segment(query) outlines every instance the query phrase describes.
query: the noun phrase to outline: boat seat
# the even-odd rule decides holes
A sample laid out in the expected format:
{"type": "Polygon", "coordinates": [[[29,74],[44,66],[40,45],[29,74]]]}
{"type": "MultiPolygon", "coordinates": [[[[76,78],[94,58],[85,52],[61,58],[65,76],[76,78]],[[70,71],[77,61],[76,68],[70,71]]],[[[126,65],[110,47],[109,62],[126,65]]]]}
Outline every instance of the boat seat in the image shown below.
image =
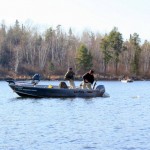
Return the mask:
{"type": "Polygon", "coordinates": [[[68,87],[66,83],[64,82],[60,82],[59,87],[59,88],[63,88],[68,89],[68,87]]]}

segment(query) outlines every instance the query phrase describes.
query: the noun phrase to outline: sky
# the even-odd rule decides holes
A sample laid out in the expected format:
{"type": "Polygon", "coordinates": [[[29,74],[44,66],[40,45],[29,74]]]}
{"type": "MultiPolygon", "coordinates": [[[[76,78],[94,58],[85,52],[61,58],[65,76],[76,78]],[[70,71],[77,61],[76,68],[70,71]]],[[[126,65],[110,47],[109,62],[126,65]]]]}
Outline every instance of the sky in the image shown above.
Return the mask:
{"type": "Polygon", "coordinates": [[[6,26],[13,25],[17,19],[20,24],[25,24],[23,25],[30,24],[39,27],[39,29],[46,29],[49,27],[57,28],[55,27],[60,24],[63,29],[67,30],[71,27],[74,32],[78,33],[82,32],[86,30],[94,32],[98,32],[102,34],[108,33],[115,27],[117,27],[119,32],[122,33],[124,40],[129,39],[130,34],[137,33],[142,40],[146,40],[150,41],[150,0],[0,0],[0,23],[4,22],[6,26]]]}

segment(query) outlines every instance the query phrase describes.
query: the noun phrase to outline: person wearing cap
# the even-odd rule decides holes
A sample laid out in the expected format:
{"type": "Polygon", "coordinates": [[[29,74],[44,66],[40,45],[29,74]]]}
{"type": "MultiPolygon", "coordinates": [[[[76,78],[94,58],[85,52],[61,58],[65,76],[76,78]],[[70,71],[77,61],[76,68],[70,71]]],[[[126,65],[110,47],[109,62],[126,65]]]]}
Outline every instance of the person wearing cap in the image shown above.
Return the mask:
{"type": "Polygon", "coordinates": [[[92,89],[92,87],[91,87],[94,81],[94,74],[93,76],[94,72],[95,71],[91,70],[90,71],[86,73],[82,76],[83,80],[82,84],[82,88],[85,89],[85,88],[92,89]]]}
{"type": "Polygon", "coordinates": [[[76,88],[75,87],[74,78],[75,73],[73,72],[72,68],[69,68],[67,72],[64,77],[65,79],[69,81],[70,87],[72,89],[76,88]]]}

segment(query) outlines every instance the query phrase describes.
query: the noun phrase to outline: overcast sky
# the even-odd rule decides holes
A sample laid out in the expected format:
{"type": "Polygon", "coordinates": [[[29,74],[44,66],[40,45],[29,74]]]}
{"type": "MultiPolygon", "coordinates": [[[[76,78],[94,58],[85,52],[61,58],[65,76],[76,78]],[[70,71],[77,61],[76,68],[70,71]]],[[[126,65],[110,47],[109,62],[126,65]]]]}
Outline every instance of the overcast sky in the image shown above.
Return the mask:
{"type": "Polygon", "coordinates": [[[4,19],[6,25],[14,24],[16,19],[21,23],[25,24],[29,21],[35,25],[38,25],[43,28],[46,28],[51,26],[55,28],[57,25],[61,25],[63,29],[68,29],[70,26],[76,33],[77,31],[81,32],[86,29],[94,32],[98,32],[103,34],[112,31],[113,27],[117,27],[122,34],[124,38],[124,40],[129,39],[129,35],[134,33],[138,33],[141,39],[150,41],[150,0],[0,0],[0,19],[1,23],[4,19]]]}

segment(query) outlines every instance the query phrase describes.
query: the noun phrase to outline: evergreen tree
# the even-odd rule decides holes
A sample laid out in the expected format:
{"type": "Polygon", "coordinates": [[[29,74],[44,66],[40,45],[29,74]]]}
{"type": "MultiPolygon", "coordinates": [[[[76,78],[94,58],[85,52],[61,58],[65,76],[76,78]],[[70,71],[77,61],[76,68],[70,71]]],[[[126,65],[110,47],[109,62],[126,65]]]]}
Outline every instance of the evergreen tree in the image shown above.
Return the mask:
{"type": "Polygon", "coordinates": [[[85,45],[81,45],[77,51],[77,58],[76,56],[77,66],[78,70],[82,72],[83,71],[88,71],[93,66],[92,61],[92,56],[90,52],[88,50],[85,45]]]}
{"type": "Polygon", "coordinates": [[[134,54],[133,60],[131,64],[131,71],[137,75],[138,75],[139,71],[139,63],[141,50],[140,45],[140,39],[138,34],[136,33],[132,34],[134,35],[130,35],[130,42],[133,46],[134,54]]]}
{"type": "Polygon", "coordinates": [[[109,49],[110,46],[108,45],[110,45],[108,40],[108,36],[106,34],[105,37],[101,40],[100,47],[102,51],[103,55],[104,65],[104,73],[106,76],[106,72],[107,66],[112,57],[111,54],[110,49],[109,51],[110,47],[109,49]]]}
{"type": "Polygon", "coordinates": [[[119,31],[118,33],[118,29],[115,27],[110,33],[108,37],[109,42],[112,49],[113,51],[114,49],[114,57],[115,63],[116,75],[117,73],[119,59],[119,55],[123,49],[122,50],[123,46],[123,40],[122,35],[119,31]]]}

